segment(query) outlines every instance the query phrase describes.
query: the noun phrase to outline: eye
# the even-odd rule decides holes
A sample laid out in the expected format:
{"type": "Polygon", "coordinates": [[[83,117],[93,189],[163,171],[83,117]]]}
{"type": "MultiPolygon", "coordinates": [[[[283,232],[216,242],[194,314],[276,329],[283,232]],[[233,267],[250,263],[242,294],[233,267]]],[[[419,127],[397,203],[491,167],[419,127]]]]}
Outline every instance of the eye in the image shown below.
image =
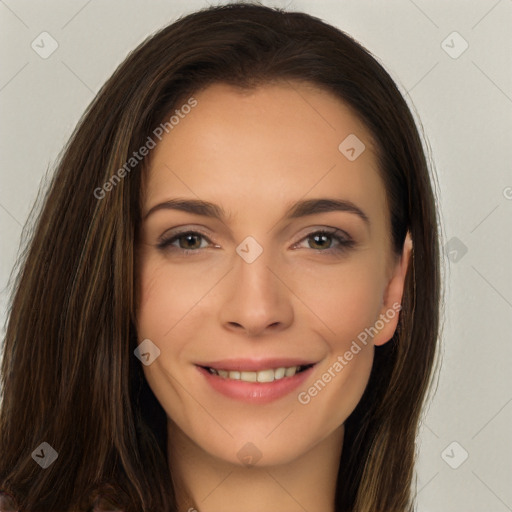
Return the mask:
{"type": "Polygon", "coordinates": [[[206,248],[211,242],[206,236],[201,233],[193,231],[185,231],[187,232],[178,233],[168,237],[162,237],[156,246],[161,250],[176,250],[181,251],[185,254],[189,254],[193,252],[196,252],[200,249],[206,248]],[[206,244],[202,244],[203,240],[206,244]]]}
{"type": "MultiPolygon", "coordinates": [[[[325,229],[325,228],[310,233],[299,242],[292,247],[297,248],[306,248],[312,249],[318,252],[343,252],[353,247],[355,243],[347,234],[340,230],[336,229],[325,229]],[[307,247],[300,245],[307,241],[307,247]]],[[[163,251],[175,251],[180,252],[184,255],[189,255],[193,253],[198,253],[212,244],[209,238],[205,235],[197,231],[184,231],[168,236],[162,236],[157,243],[157,248],[163,251]]],[[[217,244],[213,247],[219,247],[217,244]]]]}
{"type": "Polygon", "coordinates": [[[323,229],[312,232],[305,237],[297,244],[293,247],[299,247],[302,242],[306,241],[308,245],[306,248],[314,249],[319,252],[340,252],[345,251],[351,248],[355,245],[355,242],[342,231],[337,229],[323,229]]]}

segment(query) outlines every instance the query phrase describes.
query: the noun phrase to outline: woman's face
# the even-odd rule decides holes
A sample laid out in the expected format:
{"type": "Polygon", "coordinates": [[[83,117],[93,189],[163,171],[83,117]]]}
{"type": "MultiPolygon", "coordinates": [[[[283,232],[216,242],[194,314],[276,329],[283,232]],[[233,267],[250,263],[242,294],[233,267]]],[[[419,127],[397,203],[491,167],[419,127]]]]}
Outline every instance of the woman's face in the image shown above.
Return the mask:
{"type": "Polygon", "coordinates": [[[137,326],[139,341],[158,348],[143,367],[149,385],[170,419],[169,428],[208,454],[233,463],[282,464],[293,460],[330,436],[342,434],[343,424],[363,395],[372,366],[374,347],[389,340],[395,331],[409,251],[396,260],[391,253],[390,222],[384,186],[380,178],[369,133],[354,114],[335,97],[310,85],[296,83],[267,85],[245,92],[218,83],[194,95],[196,106],[179,110],[179,119],[153,150],[143,193],[143,219],[137,264],[137,326]]]}

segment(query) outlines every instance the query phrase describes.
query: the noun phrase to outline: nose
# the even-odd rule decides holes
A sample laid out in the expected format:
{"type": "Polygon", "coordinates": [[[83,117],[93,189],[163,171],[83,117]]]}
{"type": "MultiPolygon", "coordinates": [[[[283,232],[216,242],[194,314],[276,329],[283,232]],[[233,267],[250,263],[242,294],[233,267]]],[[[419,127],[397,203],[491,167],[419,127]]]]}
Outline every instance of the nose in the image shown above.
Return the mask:
{"type": "Polygon", "coordinates": [[[285,285],[286,281],[285,276],[281,276],[279,271],[269,252],[264,250],[262,254],[252,263],[248,263],[241,258],[237,256],[234,263],[235,267],[230,273],[230,279],[220,304],[219,313],[222,326],[229,331],[243,333],[249,336],[260,336],[270,332],[275,333],[288,328],[293,321],[294,314],[291,299],[291,292],[285,285]]]}

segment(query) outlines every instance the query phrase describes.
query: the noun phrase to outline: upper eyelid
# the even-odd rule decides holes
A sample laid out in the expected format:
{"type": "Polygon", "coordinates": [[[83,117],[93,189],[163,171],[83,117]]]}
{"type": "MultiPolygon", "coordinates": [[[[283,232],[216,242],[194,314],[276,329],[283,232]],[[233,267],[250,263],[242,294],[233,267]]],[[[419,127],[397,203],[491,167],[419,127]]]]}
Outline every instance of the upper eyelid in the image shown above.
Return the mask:
{"type": "Polygon", "coordinates": [[[160,239],[177,236],[182,234],[193,233],[197,233],[202,235],[206,238],[211,237],[205,232],[208,230],[203,230],[202,228],[188,225],[178,226],[166,230],[163,234],[158,237],[160,239]],[[173,233],[167,236],[165,235],[171,232],[173,233]]]}
{"type": "MultiPolygon", "coordinates": [[[[171,231],[178,230],[173,233],[175,235],[183,233],[193,232],[197,232],[206,236],[211,236],[206,233],[210,231],[207,227],[206,229],[201,226],[197,226],[193,224],[183,224],[185,225],[175,226],[166,230],[165,230],[164,234],[160,236],[160,238],[167,233],[171,231]]],[[[311,227],[307,227],[302,229],[301,231],[308,230],[305,236],[310,233],[313,232],[325,230],[331,230],[332,232],[343,233],[348,239],[353,237],[344,229],[332,226],[322,225],[317,224],[311,227]]]]}

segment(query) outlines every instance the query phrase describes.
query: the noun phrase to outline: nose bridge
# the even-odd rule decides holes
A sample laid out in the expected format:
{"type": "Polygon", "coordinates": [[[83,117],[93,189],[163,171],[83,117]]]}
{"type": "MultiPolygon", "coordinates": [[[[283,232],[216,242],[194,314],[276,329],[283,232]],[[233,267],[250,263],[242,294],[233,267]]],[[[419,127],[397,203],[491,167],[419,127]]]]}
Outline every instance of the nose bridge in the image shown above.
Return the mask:
{"type": "Polygon", "coordinates": [[[273,275],[269,268],[272,262],[270,251],[264,251],[253,260],[248,261],[241,257],[235,264],[235,277],[238,283],[237,290],[240,289],[244,296],[248,297],[253,295],[257,296],[266,301],[272,298],[271,296],[279,292],[273,288],[277,288],[277,284],[273,275]]]}
{"type": "Polygon", "coordinates": [[[265,249],[252,238],[243,242],[237,247],[237,252],[239,256],[239,260],[235,262],[235,269],[236,289],[238,296],[238,300],[250,303],[252,308],[263,311],[270,310],[274,303],[277,302],[277,297],[280,292],[278,289],[279,284],[268,268],[272,265],[273,255],[270,249],[265,249]]]}
{"type": "Polygon", "coordinates": [[[286,289],[275,275],[276,260],[272,251],[266,248],[252,237],[248,237],[237,246],[231,281],[231,287],[221,308],[221,321],[225,326],[242,328],[250,334],[260,334],[271,325],[273,329],[289,325],[293,317],[292,306],[286,294],[286,289]]]}

